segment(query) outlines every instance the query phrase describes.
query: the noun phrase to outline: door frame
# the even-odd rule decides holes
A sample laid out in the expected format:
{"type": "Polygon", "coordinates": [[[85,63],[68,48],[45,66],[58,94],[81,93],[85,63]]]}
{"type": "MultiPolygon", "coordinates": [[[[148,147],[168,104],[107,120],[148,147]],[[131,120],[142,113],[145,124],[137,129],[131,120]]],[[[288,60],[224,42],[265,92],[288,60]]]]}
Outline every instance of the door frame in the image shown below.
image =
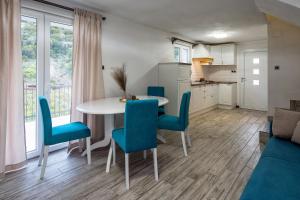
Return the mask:
{"type": "MultiPolygon", "coordinates": [[[[246,67],[245,61],[245,57],[247,53],[263,52],[267,53],[267,58],[268,56],[268,49],[266,48],[260,48],[256,49],[247,49],[242,51],[241,54],[242,59],[241,64],[242,66],[240,67],[241,71],[240,75],[239,76],[238,82],[240,86],[239,99],[239,104],[241,108],[242,108],[249,109],[245,107],[245,85],[242,79],[245,78],[245,65],[246,67]]],[[[266,60],[268,60],[267,65],[267,72],[268,72],[268,68],[269,59],[266,60]]],[[[269,78],[269,73],[268,73],[267,74],[267,83],[269,78]]],[[[268,94],[269,87],[267,84],[267,92],[268,94]]]]}
{"type": "MultiPolygon", "coordinates": [[[[22,5],[21,12],[21,16],[24,16],[36,18],[37,28],[37,46],[36,50],[37,55],[36,60],[37,79],[36,110],[36,127],[37,149],[30,152],[26,152],[27,158],[31,158],[39,156],[42,148],[43,138],[42,131],[43,133],[43,124],[41,116],[41,111],[38,100],[38,97],[42,95],[45,96],[50,101],[50,42],[50,22],[55,22],[65,24],[72,24],[73,19],[70,17],[63,16],[59,14],[55,15],[57,13],[50,14],[47,12],[45,12],[41,9],[40,11],[41,5],[36,7],[40,9],[32,9],[22,5]]],[[[49,151],[53,151],[67,147],[67,143],[61,143],[63,144],[54,145],[50,147],[49,151]]]]}
{"type": "Polygon", "coordinates": [[[44,22],[43,24],[44,17],[42,13],[33,10],[27,9],[23,9],[22,7],[21,12],[21,16],[32,17],[36,18],[37,28],[37,39],[36,43],[41,45],[37,45],[36,50],[36,55],[37,53],[36,60],[36,86],[37,84],[36,91],[36,126],[37,150],[33,151],[27,153],[27,158],[37,157],[40,153],[42,145],[41,146],[42,142],[43,139],[40,134],[42,130],[43,131],[41,116],[41,112],[40,107],[38,103],[38,96],[42,95],[44,94],[44,90],[43,86],[44,78],[44,49],[45,51],[44,42],[44,34],[40,34],[44,32],[44,22]]]}

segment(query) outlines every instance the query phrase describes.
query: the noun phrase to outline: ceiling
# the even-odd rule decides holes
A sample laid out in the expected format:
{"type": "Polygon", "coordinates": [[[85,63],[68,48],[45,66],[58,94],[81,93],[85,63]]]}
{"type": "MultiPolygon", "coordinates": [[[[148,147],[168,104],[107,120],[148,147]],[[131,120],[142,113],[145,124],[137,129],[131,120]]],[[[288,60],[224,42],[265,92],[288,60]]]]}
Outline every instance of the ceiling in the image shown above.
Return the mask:
{"type": "Polygon", "coordinates": [[[266,20],[263,14],[257,9],[253,0],[68,0],[70,1],[77,2],[81,4],[98,8],[105,12],[109,13],[149,26],[166,31],[179,34],[196,41],[201,41],[213,43],[230,42],[237,42],[266,39],[267,37],[267,29],[266,20]],[[212,32],[221,31],[227,33],[228,37],[221,39],[217,39],[211,36],[212,32]]]}
{"type": "Polygon", "coordinates": [[[300,8],[300,1],[298,0],[278,0],[284,3],[287,3],[293,6],[295,6],[299,8],[300,8]]]}

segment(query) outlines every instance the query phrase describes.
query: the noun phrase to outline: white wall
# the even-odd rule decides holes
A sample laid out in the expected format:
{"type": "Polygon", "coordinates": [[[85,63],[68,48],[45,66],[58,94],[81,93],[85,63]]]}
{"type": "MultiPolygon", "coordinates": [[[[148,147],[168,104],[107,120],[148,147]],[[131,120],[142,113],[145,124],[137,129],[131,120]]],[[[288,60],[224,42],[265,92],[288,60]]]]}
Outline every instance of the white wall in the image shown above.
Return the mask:
{"type": "Polygon", "coordinates": [[[269,115],[273,115],[274,107],[289,108],[290,104],[289,100],[300,100],[300,27],[295,26],[280,20],[272,17],[268,17],[269,27],[268,25],[269,49],[269,71],[268,69],[269,77],[269,115]],[[274,70],[275,65],[280,65],[280,70],[274,70]]]}
{"type": "Polygon", "coordinates": [[[236,76],[238,84],[237,93],[237,101],[240,106],[242,105],[243,92],[242,88],[243,86],[241,83],[241,78],[244,77],[244,53],[247,52],[265,50],[267,51],[268,47],[268,41],[266,40],[261,40],[257,41],[252,41],[240,43],[237,44],[237,71],[236,76]]]}
{"type": "Polygon", "coordinates": [[[103,24],[102,50],[103,64],[105,67],[104,76],[106,96],[116,96],[122,94],[114,81],[111,77],[111,72],[113,68],[120,67],[125,64],[128,76],[128,92],[132,94],[145,94],[147,86],[157,84],[157,64],[161,62],[172,62],[174,59],[174,53],[173,46],[170,41],[171,34],[167,33],[138,24],[129,21],[124,19],[112,16],[108,16],[107,20],[103,24]]]}

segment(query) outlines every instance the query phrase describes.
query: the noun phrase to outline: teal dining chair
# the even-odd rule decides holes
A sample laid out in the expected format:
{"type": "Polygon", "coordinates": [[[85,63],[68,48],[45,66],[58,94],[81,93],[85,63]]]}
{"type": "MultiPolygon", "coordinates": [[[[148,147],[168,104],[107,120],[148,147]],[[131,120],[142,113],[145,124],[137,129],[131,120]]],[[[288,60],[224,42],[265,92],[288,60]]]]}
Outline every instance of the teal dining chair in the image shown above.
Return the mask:
{"type": "MultiPolygon", "coordinates": [[[[147,89],[147,94],[148,96],[152,96],[165,97],[165,94],[164,87],[160,86],[149,86],[147,89]]],[[[165,110],[164,106],[160,106],[158,109],[158,115],[162,115],[165,114],[165,110]]]]}
{"type": "Polygon", "coordinates": [[[116,150],[115,143],[117,143],[121,149],[125,154],[125,171],[126,189],[129,189],[129,154],[135,152],[143,151],[151,149],[153,153],[154,168],[155,180],[158,181],[157,153],[157,141],[156,137],[157,133],[158,109],[158,99],[149,99],[147,100],[141,100],[129,101],[126,103],[124,121],[124,128],[116,129],[115,128],[112,132],[111,146],[110,148],[107,162],[106,171],[108,173],[110,169],[111,159],[113,159],[113,165],[115,165],[116,155],[116,150]]]}
{"type": "Polygon", "coordinates": [[[74,122],[60,126],[52,127],[52,122],[51,115],[49,107],[47,100],[44,96],[39,96],[39,102],[40,106],[42,115],[43,127],[43,143],[38,165],[42,167],[40,177],[40,179],[43,179],[47,163],[48,156],[49,146],[57,144],[74,140],[86,138],[87,158],[89,166],[91,163],[90,139],[91,134],[90,129],[84,124],[80,122],[74,122]]]}
{"type": "Polygon", "coordinates": [[[158,124],[158,128],[161,129],[174,131],[179,132],[181,133],[181,137],[184,151],[184,155],[187,156],[187,151],[185,137],[187,137],[188,145],[191,146],[191,141],[190,137],[188,133],[189,117],[189,106],[190,102],[191,92],[185,92],[182,97],[181,102],[179,114],[179,116],[164,115],[160,116],[159,117],[158,124]]]}

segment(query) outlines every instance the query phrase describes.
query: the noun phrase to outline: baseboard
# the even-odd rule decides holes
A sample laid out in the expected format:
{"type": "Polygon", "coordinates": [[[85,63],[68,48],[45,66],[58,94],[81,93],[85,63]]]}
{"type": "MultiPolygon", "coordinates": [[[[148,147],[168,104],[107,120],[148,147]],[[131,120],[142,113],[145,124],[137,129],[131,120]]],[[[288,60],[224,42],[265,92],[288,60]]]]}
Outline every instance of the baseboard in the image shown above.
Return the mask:
{"type": "Polygon", "coordinates": [[[198,111],[192,112],[189,113],[192,118],[194,115],[202,114],[210,111],[218,108],[218,105],[214,105],[214,106],[209,107],[198,111]]]}
{"type": "Polygon", "coordinates": [[[232,109],[236,107],[232,105],[223,105],[220,104],[219,103],[218,108],[223,109],[232,109]]]}

